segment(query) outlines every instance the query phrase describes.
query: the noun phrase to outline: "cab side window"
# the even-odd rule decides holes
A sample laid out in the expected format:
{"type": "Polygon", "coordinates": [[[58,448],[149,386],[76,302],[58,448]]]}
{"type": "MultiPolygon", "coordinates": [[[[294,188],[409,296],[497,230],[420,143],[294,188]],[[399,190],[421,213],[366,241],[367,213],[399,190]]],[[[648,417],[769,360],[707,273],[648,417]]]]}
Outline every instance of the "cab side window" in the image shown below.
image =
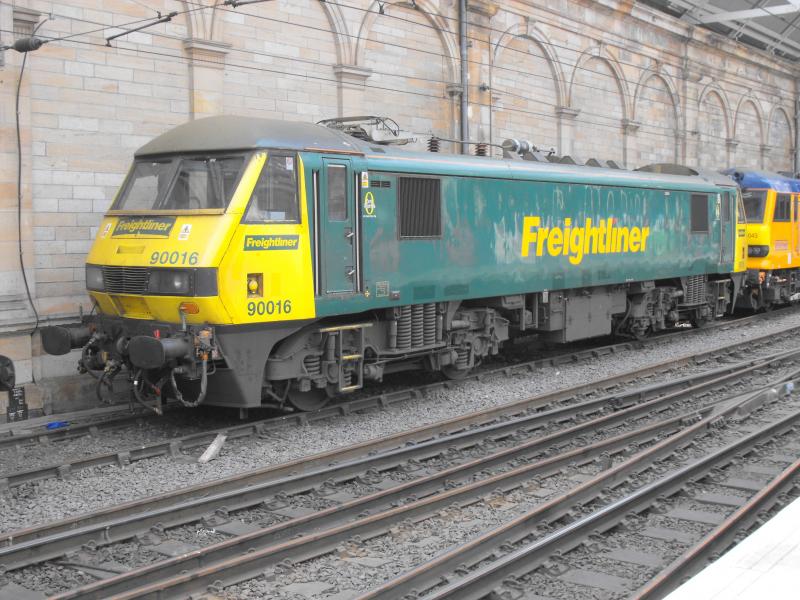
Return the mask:
{"type": "Polygon", "coordinates": [[[283,223],[299,223],[299,213],[297,187],[296,162],[294,155],[276,153],[270,152],[254,189],[245,217],[243,222],[250,223],[276,222],[283,223]]]}
{"type": "Polygon", "coordinates": [[[708,233],[709,229],[709,194],[691,194],[691,203],[690,224],[692,233],[708,233]]]}
{"type": "Polygon", "coordinates": [[[776,199],[773,222],[790,222],[791,218],[791,194],[778,194],[776,199]]]}

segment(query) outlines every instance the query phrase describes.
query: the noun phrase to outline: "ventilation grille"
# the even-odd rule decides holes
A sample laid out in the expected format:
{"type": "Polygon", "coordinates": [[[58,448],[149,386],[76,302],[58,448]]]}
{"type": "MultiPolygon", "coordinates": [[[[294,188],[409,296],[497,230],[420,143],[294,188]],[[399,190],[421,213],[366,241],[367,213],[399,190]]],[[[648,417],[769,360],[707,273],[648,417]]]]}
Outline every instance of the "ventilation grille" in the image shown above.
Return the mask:
{"type": "Polygon", "coordinates": [[[441,237],[442,233],[441,204],[441,183],[439,179],[433,178],[399,177],[398,182],[398,199],[399,233],[401,238],[430,238],[441,237]]]}
{"type": "Polygon", "coordinates": [[[370,185],[370,187],[375,188],[390,188],[392,183],[388,180],[373,180],[370,185]]]}
{"type": "Polygon", "coordinates": [[[685,291],[683,303],[688,305],[697,304],[702,304],[706,302],[706,275],[698,275],[686,277],[685,291]]]}
{"type": "Polygon", "coordinates": [[[150,269],[145,267],[102,266],[105,291],[111,293],[134,294],[142,294],[146,293],[148,287],[150,275],[150,269]]]}

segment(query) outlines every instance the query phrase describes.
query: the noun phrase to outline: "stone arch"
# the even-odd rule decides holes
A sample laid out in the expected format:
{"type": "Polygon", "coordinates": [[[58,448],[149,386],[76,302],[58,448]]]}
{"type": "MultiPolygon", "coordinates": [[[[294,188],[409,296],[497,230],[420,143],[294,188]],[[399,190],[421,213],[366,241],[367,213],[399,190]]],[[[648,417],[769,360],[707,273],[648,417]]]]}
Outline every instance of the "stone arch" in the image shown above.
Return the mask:
{"type": "Polygon", "coordinates": [[[643,73],[636,86],[632,104],[632,120],[642,119],[642,115],[637,113],[637,108],[639,101],[643,95],[647,93],[649,83],[651,79],[658,79],[666,89],[671,103],[677,128],[681,126],[683,117],[680,104],[680,97],[674,82],[671,77],[660,72],[648,70],[643,73]]]}
{"type": "Polygon", "coordinates": [[[794,171],[793,160],[794,140],[792,122],[789,116],[790,111],[781,105],[776,105],[771,109],[768,126],[768,132],[766,145],[765,168],[775,171],[794,171]]]}
{"type": "MultiPolygon", "coordinates": [[[[395,2],[383,2],[385,10],[390,10],[394,6],[416,11],[423,15],[432,27],[438,37],[445,54],[446,76],[448,81],[456,82],[459,75],[459,46],[454,34],[450,30],[447,19],[442,16],[430,0],[416,0],[411,4],[403,0],[399,0],[395,2]]],[[[380,6],[378,0],[374,0],[369,6],[360,25],[353,50],[353,64],[361,66],[365,65],[365,59],[368,36],[378,18],[383,17],[379,11],[380,6]]]]}
{"type": "MultiPolygon", "coordinates": [[[[187,27],[187,38],[211,42],[222,42],[223,33],[218,9],[222,4],[217,0],[180,0],[185,10],[190,11],[185,15],[187,27]],[[198,2],[207,4],[207,10],[196,10],[198,2]]],[[[329,23],[336,46],[337,62],[347,62],[352,54],[352,44],[342,6],[337,3],[328,3],[323,0],[319,0],[319,4],[329,23]]],[[[222,10],[234,10],[236,9],[223,7],[222,10]]]]}
{"type": "Polygon", "coordinates": [[[513,25],[504,32],[493,46],[491,55],[490,84],[493,108],[492,131],[493,141],[499,143],[508,138],[513,138],[529,140],[537,147],[544,148],[558,147],[559,142],[558,135],[557,108],[562,106],[566,96],[563,72],[547,38],[529,23],[513,25]]]}
{"type": "Polygon", "coordinates": [[[698,99],[696,120],[697,144],[697,151],[696,162],[699,167],[718,170],[729,166],[728,142],[731,138],[731,114],[730,105],[727,96],[720,86],[711,81],[703,90],[698,99]]]}
{"type": "Polygon", "coordinates": [[[647,70],[640,78],[633,98],[634,134],[629,141],[630,166],[634,167],[661,162],[678,162],[679,133],[682,129],[682,117],[679,98],[676,88],[672,79],[659,72],[647,70]],[[648,105],[648,111],[644,111],[640,105],[648,105]]]}
{"type": "MultiPolygon", "coordinates": [[[[387,115],[397,121],[405,137],[417,138],[408,147],[421,150],[425,148],[425,141],[430,134],[446,138],[457,137],[458,93],[454,84],[459,78],[459,56],[457,42],[448,28],[448,23],[437,11],[430,0],[418,0],[413,3],[399,1],[384,4],[385,16],[379,13],[377,2],[373,3],[361,23],[355,48],[357,68],[368,75],[365,91],[360,102],[360,114],[372,114],[387,115]],[[402,31],[395,31],[393,16],[404,19],[402,31]]],[[[442,147],[446,151],[453,149],[449,142],[442,147]]]]}
{"type": "Polygon", "coordinates": [[[586,70],[585,65],[592,60],[600,61],[606,65],[613,74],[619,93],[622,110],[622,119],[628,119],[631,112],[629,105],[631,96],[628,87],[627,82],[620,64],[600,46],[595,46],[581,53],[574,67],[570,81],[568,93],[568,101],[567,105],[572,106],[575,94],[575,85],[576,79],[582,71],[586,70]]]}
{"type": "Polygon", "coordinates": [[[759,127],[759,133],[758,144],[764,144],[764,127],[763,129],[764,116],[760,104],[756,98],[749,94],[741,97],[737,106],[733,124],[734,137],[738,139],[739,127],[741,124],[741,117],[744,110],[748,104],[752,106],[757,118],[757,123],[759,127]]]}
{"type": "Polygon", "coordinates": [[[294,0],[290,3],[261,3],[248,5],[239,13],[242,17],[236,25],[228,23],[212,32],[217,39],[200,45],[200,51],[205,53],[215,46],[222,48],[221,53],[228,52],[232,63],[256,65],[253,69],[234,68],[218,69],[214,72],[207,66],[202,78],[195,78],[201,82],[213,79],[216,83],[214,93],[206,96],[222,105],[221,113],[242,114],[265,118],[312,121],[336,116],[335,108],[338,104],[338,87],[333,75],[334,66],[339,63],[341,52],[340,36],[331,22],[331,16],[337,8],[319,0],[294,0]],[[308,44],[303,30],[284,23],[292,23],[296,11],[302,11],[303,24],[313,27],[319,32],[313,45],[308,44]],[[249,43],[242,43],[241,37],[247,38],[249,43]],[[266,63],[267,69],[259,68],[266,63]]]}
{"type": "Polygon", "coordinates": [[[624,165],[627,159],[626,138],[623,128],[628,122],[630,113],[628,87],[619,64],[601,48],[595,47],[582,53],[575,65],[571,78],[568,97],[568,107],[574,115],[574,121],[569,141],[565,139],[562,151],[574,154],[578,159],[583,160],[593,157],[601,160],[612,159],[624,165]],[[572,150],[568,149],[571,140],[572,150]]]}
{"type": "Polygon", "coordinates": [[[735,142],[733,166],[741,167],[762,168],[761,149],[764,144],[764,116],[758,101],[752,95],[746,94],[741,97],[737,106],[733,124],[733,137],[735,142]],[[754,136],[752,129],[757,129],[754,136]]]}
{"type": "Polygon", "coordinates": [[[185,15],[187,30],[187,38],[205,41],[220,41],[221,31],[221,27],[215,27],[215,21],[217,17],[217,4],[216,0],[180,0],[183,10],[187,11],[185,15]],[[207,5],[207,10],[198,10],[197,4],[203,4],[207,5]]]}
{"type": "Polygon", "coordinates": [[[495,44],[492,53],[492,65],[496,65],[502,52],[513,38],[520,38],[527,39],[535,43],[541,50],[544,58],[551,72],[559,106],[563,106],[567,97],[565,77],[561,64],[552,48],[552,42],[531,22],[515,24],[503,32],[495,44]]]}
{"type": "Polygon", "coordinates": [[[711,82],[705,86],[698,99],[698,122],[702,122],[706,115],[702,111],[702,104],[707,101],[709,96],[716,96],[722,108],[725,124],[725,138],[731,138],[731,114],[730,103],[726,93],[717,83],[711,82]]]}

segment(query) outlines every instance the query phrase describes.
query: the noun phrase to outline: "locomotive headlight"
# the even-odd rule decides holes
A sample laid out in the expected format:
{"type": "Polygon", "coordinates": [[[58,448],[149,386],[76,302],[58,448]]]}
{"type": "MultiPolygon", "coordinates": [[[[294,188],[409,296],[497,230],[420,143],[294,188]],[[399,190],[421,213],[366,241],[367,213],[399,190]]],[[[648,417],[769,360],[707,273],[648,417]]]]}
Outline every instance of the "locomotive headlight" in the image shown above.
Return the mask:
{"type": "Polygon", "coordinates": [[[100,291],[104,291],[105,288],[102,267],[100,266],[87,264],[85,267],[86,283],[87,290],[100,291]]]}
{"type": "Polygon", "coordinates": [[[766,257],[769,252],[769,245],[748,245],[748,257],[766,257]]]}
{"type": "Polygon", "coordinates": [[[151,273],[148,287],[148,291],[154,294],[175,295],[186,296],[193,295],[192,284],[192,272],[188,270],[166,269],[154,269],[151,273]]]}

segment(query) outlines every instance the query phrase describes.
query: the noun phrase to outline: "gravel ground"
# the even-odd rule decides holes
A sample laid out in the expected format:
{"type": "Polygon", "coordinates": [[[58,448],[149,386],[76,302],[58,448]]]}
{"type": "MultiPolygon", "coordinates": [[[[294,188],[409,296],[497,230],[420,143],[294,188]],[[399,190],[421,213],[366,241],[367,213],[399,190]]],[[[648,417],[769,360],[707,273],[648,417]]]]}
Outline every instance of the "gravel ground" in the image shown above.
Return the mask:
{"type": "Polygon", "coordinates": [[[219,478],[401,431],[569,386],[596,380],[674,358],[678,356],[736,343],[766,332],[777,332],[800,323],[800,314],[788,313],[763,323],[752,323],[724,331],[713,328],[701,336],[692,336],[685,339],[666,339],[661,343],[641,350],[629,351],[573,365],[565,365],[507,377],[498,376],[431,393],[424,398],[402,402],[387,410],[336,418],[276,433],[265,438],[253,438],[240,443],[226,445],[217,460],[203,465],[163,457],[134,463],[124,468],[110,466],[84,470],[65,480],[50,480],[21,486],[0,494],[0,510],[4,516],[0,528],[9,531],[61,518],[219,478]]]}
{"type": "Polygon", "coordinates": [[[174,438],[238,423],[238,419],[229,414],[221,416],[211,414],[207,409],[202,413],[192,414],[191,409],[179,408],[160,418],[142,419],[136,423],[109,430],[101,430],[92,436],[88,435],[71,439],[53,441],[48,444],[33,444],[19,448],[8,447],[0,450],[0,474],[48,466],[56,460],[77,460],[98,454],[115,452],[120,449],[152,444],[174,438]]]}

